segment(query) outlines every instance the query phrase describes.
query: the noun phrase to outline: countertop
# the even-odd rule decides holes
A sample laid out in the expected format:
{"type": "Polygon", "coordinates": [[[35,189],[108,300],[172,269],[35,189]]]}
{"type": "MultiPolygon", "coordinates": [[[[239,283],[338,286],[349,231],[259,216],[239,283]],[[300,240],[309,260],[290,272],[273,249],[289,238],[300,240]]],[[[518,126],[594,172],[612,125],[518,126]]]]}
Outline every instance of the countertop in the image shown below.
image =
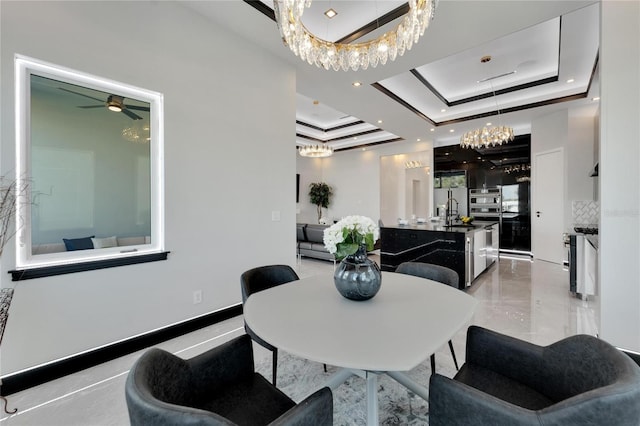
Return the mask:
{"type": "Polygon", "coordinates": [[[396,224],[389,226],[383,226],[382,228],[400,229],[421,231],[435,231],[446,232],[465,233],[484,228],[484,227],[493,225],[499,223],[496,221],[475,221],[470,225],[464,225],[459,223],[451,227],[445,226],[443,222],[440,221],[436,222],[431,222],[429,221],[425,223],[411,223],[407,225],[400,225],[396,224]]]}

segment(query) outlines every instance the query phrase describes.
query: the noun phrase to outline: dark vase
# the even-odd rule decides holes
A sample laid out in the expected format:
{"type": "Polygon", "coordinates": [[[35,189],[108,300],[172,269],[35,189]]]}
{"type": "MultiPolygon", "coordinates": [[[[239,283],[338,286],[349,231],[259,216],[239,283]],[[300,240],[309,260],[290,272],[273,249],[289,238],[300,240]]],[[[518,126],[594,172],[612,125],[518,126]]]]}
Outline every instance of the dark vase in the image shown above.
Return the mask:
{"type": "Polygon", "coordinates": [[[367,300],[375,296],[381,286],[381,273],[378,265],[367,257],[366,245],[361,245],[356,253],[346,257],[340,262],[335,271],[334,276],[334,282],[337,289],[341,295],[348,299],[359,301],[367,300]]]}

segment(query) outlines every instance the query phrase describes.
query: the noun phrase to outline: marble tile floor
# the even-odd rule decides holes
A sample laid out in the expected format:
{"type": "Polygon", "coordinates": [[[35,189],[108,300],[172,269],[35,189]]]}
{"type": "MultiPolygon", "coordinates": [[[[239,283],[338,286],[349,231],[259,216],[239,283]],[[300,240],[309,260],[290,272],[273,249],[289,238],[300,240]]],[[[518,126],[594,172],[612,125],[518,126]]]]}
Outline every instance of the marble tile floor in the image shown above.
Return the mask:
{"type": "MultiPolygon", "coordinates": [[[[569,335],[580,333],[597,334],[597,303],[591,300],[584,301],[574,297],[568,292],[568,272],[559,265],[545,262],[502,257],[500,261],[482,274],[467,291],[479,300],[479,305],[472,323],[539,344],[546,345],[569,335]]],[[[0,426],[17,425],[46,426],[69,425],[129,425],[124,393],[124,385],[129,368],[143,350],[9,396],[9,408],[18,407],[19,413],[12,416],[1,414],[0,426]]],[[[236,317],[165,342],[158,346],[186,358],[191,357],[244,332],[242,317],[236,317]]],[[[333,264],[329,262],[304,259],[295,266],[300,277],[322,274],[332,277],[333,264]]],[[[464,362],[465,329],[452,338],[460,365],[464,362]]],[[[437,363],[453,364],[446,344],[436,355],[437,363]]],[[[271,353],[254,344],[256,362],[269,358],[271,353]]]]}

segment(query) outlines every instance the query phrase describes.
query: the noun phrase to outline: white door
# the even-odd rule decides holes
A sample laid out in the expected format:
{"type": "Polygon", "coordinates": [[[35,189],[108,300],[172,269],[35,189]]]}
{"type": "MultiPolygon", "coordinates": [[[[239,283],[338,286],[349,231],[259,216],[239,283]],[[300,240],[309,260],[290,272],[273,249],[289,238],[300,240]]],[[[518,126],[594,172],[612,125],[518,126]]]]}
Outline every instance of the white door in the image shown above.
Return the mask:
{"type": "Polygon", "coordinates": [[[541,260],[562,264],[564,257],[564,248],[562,236],[564,229],[564,153],[562,148],[535,154],[532,173],[532,250],[534,258],[541,260]]]}

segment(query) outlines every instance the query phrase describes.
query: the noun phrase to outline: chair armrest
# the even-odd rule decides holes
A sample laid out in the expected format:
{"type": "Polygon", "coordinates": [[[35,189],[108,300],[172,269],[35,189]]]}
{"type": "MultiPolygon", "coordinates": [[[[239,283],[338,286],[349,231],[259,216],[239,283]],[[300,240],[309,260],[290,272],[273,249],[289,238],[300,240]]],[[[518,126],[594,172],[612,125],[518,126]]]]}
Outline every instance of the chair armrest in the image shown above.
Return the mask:
{"type": "Polygon", "coordinates": [[[149,389],[136,382],[136,375],[130,374],[127,378],[125,386],[125,397],[131,426],[144,426],[148,425],[163,426],[185,424],[187,417],[190,426],[231,426],[235,424],[212,412],[182,405],[178,405],[162,401],[150,394],[149,389]]]}
{"type": "Polygon", "coordinates": [[[544,370],[543,347],[527,342],[477,326],[470,326],[467,333],[466,362],[470,365],[477,365],[485,368],[539,390],[540,372],[544,370]]]}
{"type": "Polygon", "coordinates": [[[269,424],[272,426],[333,426],[333,398],[331,390],[326,386],[308,397],[269,424]]]}
{"type": "Polygon", "coordinates": [[[192,384],[195,389],[195,393],[202,395],[211,390],[213,386],[220,388],[224,387],[226,383],[236,382],[245,379],[250,379],[254,372],[254,364],[252,344],[250,336],[243,334],[223,344],[213,348],[187,361],[192,372],[192,384]]]}
{"type": "Polygon", "coordinates": [[[458,426],[475,424],[480,425],[485,424],[495,426],[540,425],[539,421],[535,412],[519,407],[482,392],[465,384],[435,373],[431,375],[429,387],[429,426],[458,426]]]}

